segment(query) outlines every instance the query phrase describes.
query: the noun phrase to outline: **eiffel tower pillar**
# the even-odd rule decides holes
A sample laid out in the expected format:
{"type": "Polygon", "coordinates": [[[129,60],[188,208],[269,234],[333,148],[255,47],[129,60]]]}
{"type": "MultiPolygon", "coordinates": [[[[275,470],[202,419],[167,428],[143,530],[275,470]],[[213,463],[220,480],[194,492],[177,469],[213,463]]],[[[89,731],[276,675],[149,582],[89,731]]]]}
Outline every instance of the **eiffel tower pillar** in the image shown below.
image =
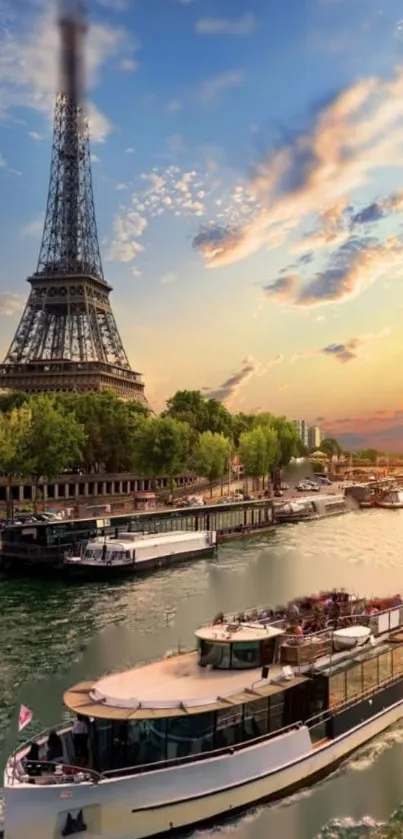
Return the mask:
{"type": "Polygon", "coordinates": [[[132,370],[122,343],[112,310],[109,297],[112,288],[105,282],[98,240],[93,193],[88,122],[85,115],[83,95],[82,58],[86,27],[81,6],[61,16],[59,23],[61,39],[59,91],[56,96],[51,166],[45,223],[36,272],[28,279],[31,289],[25,309],[4,362],[0,367],[0,388],[31,393],[66,391],[81,392],[111,390],[124,399],[135,399],[146,403],[142,375],[132,370]]]}

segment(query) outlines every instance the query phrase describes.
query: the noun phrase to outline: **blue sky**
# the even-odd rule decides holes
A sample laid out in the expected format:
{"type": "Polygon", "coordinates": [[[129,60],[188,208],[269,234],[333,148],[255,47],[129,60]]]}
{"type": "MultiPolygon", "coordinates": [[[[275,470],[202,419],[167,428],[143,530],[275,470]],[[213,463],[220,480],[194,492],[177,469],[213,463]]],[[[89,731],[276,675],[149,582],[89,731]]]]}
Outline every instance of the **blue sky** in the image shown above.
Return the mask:
{"type": "MultiPolygon", "coordinates": [[[[87,81],[98,226],[106,278],[114,286],[113,307],[133,368],[143,373],[149,400],[158,410],[177,388],[200,388],[220,398],[233,410],[268,410],[317,422],[346,442],[369,443],[394,450],[403,448],[401,377],[402,256],[403,64],[403,9],[395,0],[174,0],[90,0],[87,57],[87,81]]],[[[1,352],[5,355],[29,289],[24,279],[35,270],[46,201],[51,145],[51,119],[57,72],[54,6],[46,0],[0,0],[0,284],[1,352]]]]}

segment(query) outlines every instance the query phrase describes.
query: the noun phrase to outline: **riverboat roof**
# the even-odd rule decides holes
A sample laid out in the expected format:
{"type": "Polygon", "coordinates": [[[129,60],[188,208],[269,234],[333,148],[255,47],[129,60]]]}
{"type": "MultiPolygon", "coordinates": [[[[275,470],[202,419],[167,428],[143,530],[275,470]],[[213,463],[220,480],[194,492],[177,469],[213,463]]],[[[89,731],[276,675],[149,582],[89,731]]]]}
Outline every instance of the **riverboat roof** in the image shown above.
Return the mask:
{"type": "Polygon", "coordinates": [[[198,653],[194,651],[173,656],[123,672],[107,676],[98,681],[80,683],[65,693],[64,698],[65,705],[74,712],[88,716],[112,720],[116,719],[127,720],[174,717],[226,709],[271,696],[308,680],[306,676],[287,676],[287,671],[280,665],[270,666],[268,679],[261,679],[261,667],[250,670],[212,670],[198,665],[198,653]]]}
{"type": "Polygon", "coordinates": [[[256,622],[250,623],[238,623],[233,625],[217,624],[212,624],[201,627],[195,631],[195,636],[201,640],[231,643],[261,641],[284,635],[286,630],[256,622]]]}
{"type": "Polygon", "coordinates": [[[158,546],[167,542],[171,544],[192,541],[196,542],[213,531],[171,531],[166,533],[138,533],[134,532],[130,533],[127,532],[119,533],[118,541],[115,537],[96,537],[90,540],[87,544],[87,548],[99,547],[101,550],[105,545],[108,549],[117,550],[129,550],[134,548],[138,545],[147,545],[147,547],[153,547],[158,546]]]}

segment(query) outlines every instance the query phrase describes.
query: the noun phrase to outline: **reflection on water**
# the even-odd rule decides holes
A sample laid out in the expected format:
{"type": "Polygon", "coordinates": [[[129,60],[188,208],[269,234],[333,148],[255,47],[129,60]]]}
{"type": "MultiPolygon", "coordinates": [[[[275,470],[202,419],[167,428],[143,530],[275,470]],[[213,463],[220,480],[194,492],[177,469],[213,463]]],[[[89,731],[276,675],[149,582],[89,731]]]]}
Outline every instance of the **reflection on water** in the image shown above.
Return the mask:
{"type": "MultiPolygon", "coordinates": [[[[378,510],[357,513],[330,520],[285,527],[279,532],[221,546],[216,560],[195,562],[124,583],[87,585],[0,580],[1,603],[0,618],[1,655],[0,660],[0,763],[15,744],[16,709],[21,701],[33,708],[38,727],[56,723],[63,716],[62,693],[72,683],[158,656],[168,649],[191,644],[194,627],[220,610],[236,611],[258,604],[277,605],[297,595],[335,586],[368,595],[396,593],[403,590],[403,512],[378,510]]],[[[316,787],[272,807],[263,807],[214,833],[232,832],[234,839],[260,839],[264,835],[301,839],[367,836],[377,824],[385,822],[403,800],[403,733],[398,729],[368,747],[331,778],[316,787]]],[[[402,834],[402,817],[397,813],[396,822],[380,828],[380,836],[391,838],[399,825],[402,834]]]]}

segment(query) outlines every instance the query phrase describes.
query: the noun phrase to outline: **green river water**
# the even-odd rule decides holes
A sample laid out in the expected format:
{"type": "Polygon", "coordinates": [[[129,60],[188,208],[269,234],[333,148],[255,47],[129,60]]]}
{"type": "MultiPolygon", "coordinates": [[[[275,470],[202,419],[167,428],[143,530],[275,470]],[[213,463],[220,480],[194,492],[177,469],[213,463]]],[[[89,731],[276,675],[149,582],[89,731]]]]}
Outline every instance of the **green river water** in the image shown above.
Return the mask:
{"type": "MultiPolygon", "coordinates": [[[[278,604],[294,596],[337,585],[365,595],[403,592],[403,511],[376,511],[355,512],[340,518],[285,527],[276,532],[221,546],[216,559],[197,561],[139,579],[109,584],[73,584],[0,579],[0,766],[16,742],[16,715],[21,701],[33,709],[38,728],[55,724],[63,718],[62,693],[73,683],[148,660],[178,646],[191,644],[194,627],[219,611],[239,610],[258,604],[278,604]]],[[[233,839],[317,839],[351,839],[373,836],[391,839],[403,834],[403,748],[403,719],[402,724],[366,747],[326,781],[279,804],[258,808],[232,823],[198,835],[206,839],[211,834],[232,834],[233,839]]]]}

